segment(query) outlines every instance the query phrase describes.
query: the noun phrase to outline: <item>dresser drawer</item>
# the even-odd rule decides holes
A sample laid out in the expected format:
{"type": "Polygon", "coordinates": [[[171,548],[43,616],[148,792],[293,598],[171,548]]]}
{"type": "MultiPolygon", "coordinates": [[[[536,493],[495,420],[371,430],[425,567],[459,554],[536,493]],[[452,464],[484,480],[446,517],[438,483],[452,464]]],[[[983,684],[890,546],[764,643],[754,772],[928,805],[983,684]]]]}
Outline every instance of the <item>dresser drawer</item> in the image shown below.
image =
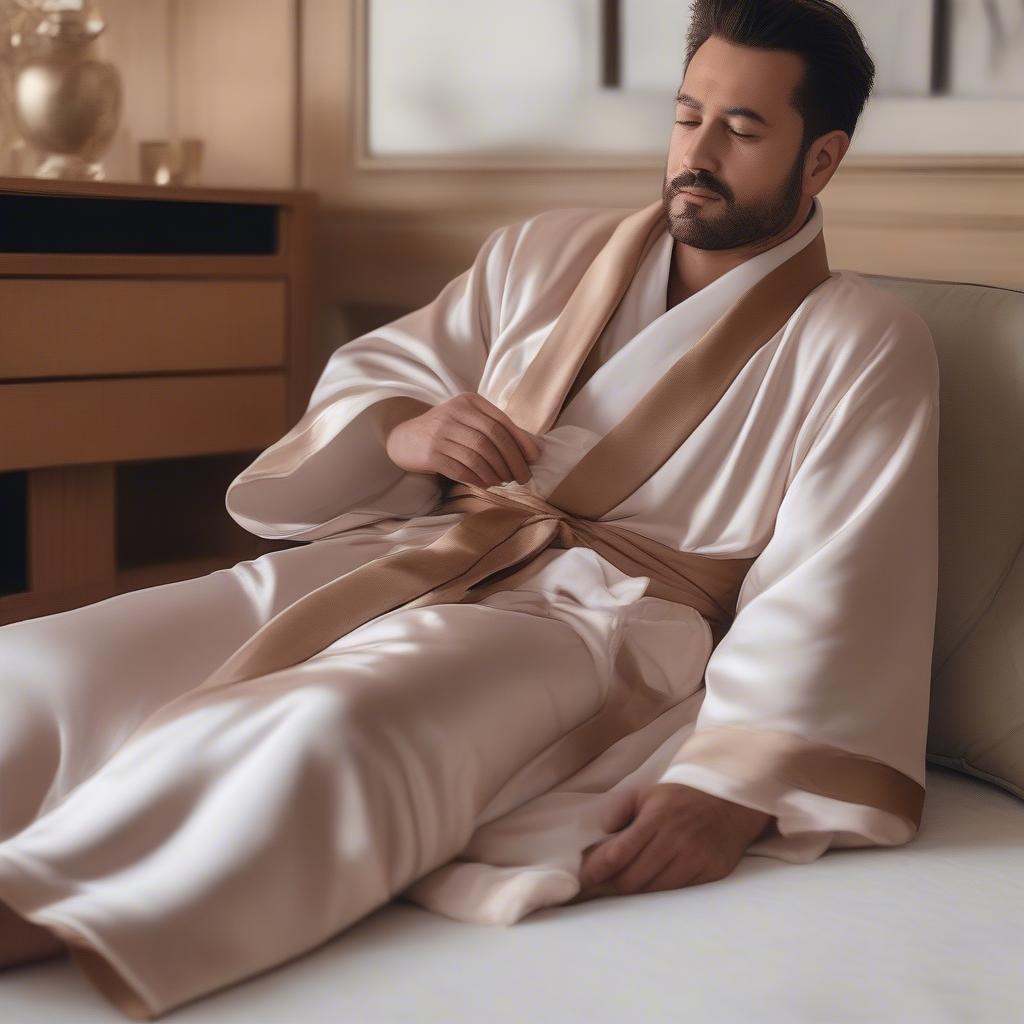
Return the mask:
{"type": "Polygon", "coordinates": [[[286,282],[273,279],[247,280],[230,279],[208,280],[93,278],[0,278],[0,379],[14,379],[283,366],[285,362],[286,282]]]}
{"type": "Polygon", "coordinates": [[[134,378],[61,382],[0,384],[0,471],[25,468],[263,449],[286,431],[286,379],[283,373],[246,374],[209,376],[134,378]]]}

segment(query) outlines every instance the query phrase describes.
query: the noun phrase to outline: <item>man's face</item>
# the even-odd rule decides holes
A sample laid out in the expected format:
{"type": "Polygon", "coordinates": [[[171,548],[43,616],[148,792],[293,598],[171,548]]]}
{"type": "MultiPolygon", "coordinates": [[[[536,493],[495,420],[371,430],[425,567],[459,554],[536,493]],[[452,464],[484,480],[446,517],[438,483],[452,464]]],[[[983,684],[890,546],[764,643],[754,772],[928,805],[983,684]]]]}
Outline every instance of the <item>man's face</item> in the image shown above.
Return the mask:
{"type": "Polygon", "coordinates": [[[663,202],[669,230],[675,240],[698,249],[718,250],[749,246],[782,232],[792,221],[803,198],[804,153],[801,149],[803,119],[788,101],[804,74],[804,62],[795,52],[739,46],[713,36],[698,48],[687,68],[676,105],[663,192],[663,202]],[[681,190],[691,187],[710,194],[700,199],[681,190]]]}

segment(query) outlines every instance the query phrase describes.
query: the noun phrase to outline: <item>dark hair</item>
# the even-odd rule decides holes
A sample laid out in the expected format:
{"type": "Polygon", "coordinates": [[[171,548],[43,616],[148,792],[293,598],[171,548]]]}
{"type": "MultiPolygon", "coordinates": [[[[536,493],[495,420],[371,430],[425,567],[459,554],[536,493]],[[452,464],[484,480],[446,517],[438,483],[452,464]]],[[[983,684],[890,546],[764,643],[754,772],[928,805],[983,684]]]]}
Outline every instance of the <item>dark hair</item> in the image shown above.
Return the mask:
{"type": "Polygon", "coordinates": [[[693,0],[684,71],[698,48],[712,35],[738,45],[793,51],[803,58],[806,73],[790,99],[791,105],[803,116],[804,128],[801,150],[805,152],[811,141],[832,130],[843,130],[851,137],[874,82],[875,66],[866,49],[858,28],[845,11],[828,0],[693,0]]]}

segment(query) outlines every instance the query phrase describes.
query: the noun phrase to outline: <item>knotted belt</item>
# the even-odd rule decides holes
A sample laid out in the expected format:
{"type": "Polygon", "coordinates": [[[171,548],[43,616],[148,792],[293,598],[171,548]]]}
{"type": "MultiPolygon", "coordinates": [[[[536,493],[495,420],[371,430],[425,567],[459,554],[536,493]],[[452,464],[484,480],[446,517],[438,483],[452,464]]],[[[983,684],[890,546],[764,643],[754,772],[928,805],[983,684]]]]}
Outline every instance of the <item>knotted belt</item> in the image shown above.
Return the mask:
{"type": "MultiPolygon", "coordinates": [[[[180,704],[215,689],[285,669],[305,661],[361,625],[389,611],[447,603],[470,603],[515,583],[544,549],[588,546],[628,575],[649,577],[648,594],[692,607],[709,621],[716,644],[732,621],[739,589],[754,558],[721,558],[678,550],[601,518],[655,474],[716,404],[751,356],[783,327],[806,296],[830,277],[823,232],[747,290],[666,372],[627,415],[591,448],[548,497],[454,482],[431,514],[464,513],[463,518],[431,543],[386,554],[352,570],[303,596],[271,618],[202,683],[146,720],[139,731],[165,719],[180,704]]],[[[626,216],[610,211],[602,225],[611,234],[579,282],[553,328],[513,392],[504,410],[515,423],[535,434],[550,430],[582,365],[623,296],[645,254],[666,227],[661,199],[626,216]]],[[[564,736],[531,765],[536,770],[567,777],[616,740],[653,720],[678,700],[634,677],[614,682],[599,712],[564,736]]],[[[871,787],[872,803],[913,818],[921,786],[887,766],[873,762],[872,782],[881,773],[889,785],[871,787]]],[[[777,751],[758,767],[779,774],[786,770],[785,756],[777,751]]],[[[823,759],[833,769],[846,753],[829,747],[823,759]]],[[[805,771],[800,782],[822,793],[822,780],[805,771]]],[[[720,752],[708,750],[708,764],[720,752]]]]}

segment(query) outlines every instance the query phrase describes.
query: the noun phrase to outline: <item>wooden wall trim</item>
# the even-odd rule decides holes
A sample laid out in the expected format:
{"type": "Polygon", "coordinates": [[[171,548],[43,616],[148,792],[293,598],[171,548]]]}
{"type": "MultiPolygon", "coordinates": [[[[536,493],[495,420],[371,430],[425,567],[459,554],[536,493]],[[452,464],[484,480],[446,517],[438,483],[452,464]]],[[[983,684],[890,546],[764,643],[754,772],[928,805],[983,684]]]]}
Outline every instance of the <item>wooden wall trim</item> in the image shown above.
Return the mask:
{"type": "MultiPolygon", "coordinates": [[[[821,195],[830,261],[835,268],[1024,288],[1024,159],[1014,167],[947,166],[922,169],[843,164],[821,195]]],[[[489,231],[559,205],[635,208],[655,200],[660,193],[660,181],[637,183],[628,191],[613,188],[568,202],[543,193],[516,202],[508,195],[487,207],[458,202],[454,193],[447,204],[417,208],[338,206],[324,208],[318,230],[319,261],[330,283],[327,294],[334,303],[374,304],[413,308],[430,300],[444,284],[467,267],[489,231]]],[[[595,172],[590,183],[599,187],[600,175],[595,172]]]]}

